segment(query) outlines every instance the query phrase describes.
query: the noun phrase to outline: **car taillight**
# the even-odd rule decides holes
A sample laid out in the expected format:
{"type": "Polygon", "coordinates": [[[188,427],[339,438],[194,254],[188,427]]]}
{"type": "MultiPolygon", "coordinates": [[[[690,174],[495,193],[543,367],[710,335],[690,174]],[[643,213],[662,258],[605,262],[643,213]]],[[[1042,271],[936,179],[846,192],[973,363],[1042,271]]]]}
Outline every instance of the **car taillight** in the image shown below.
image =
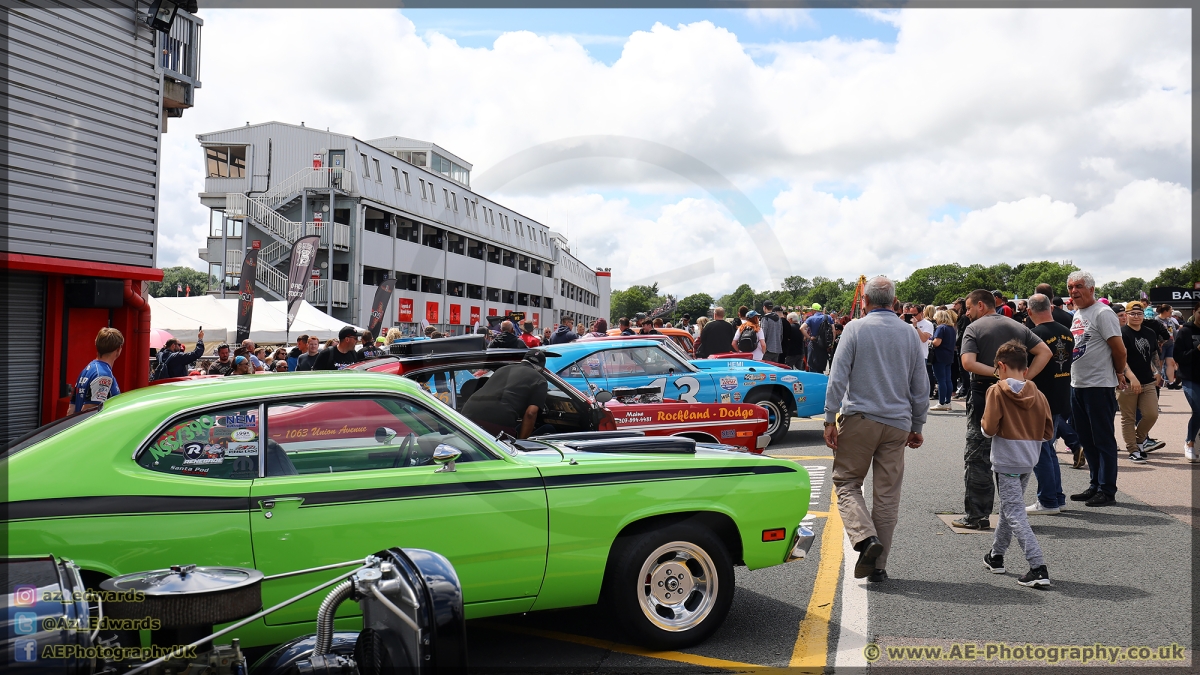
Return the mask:
{"type": "Polygon", "coordinates": [[[775,528],[777,529],[764,530],[762,534],[762,542],[768,542],[784,540],[786,537],[786,528],[775,528]]]}
{"type": "Polygon", "coordinates": [[[604,409],[601,416],[598,426],[598,431],[614,431],[618,429],[615,423],[615,419],[611,411],[604,409]]]}

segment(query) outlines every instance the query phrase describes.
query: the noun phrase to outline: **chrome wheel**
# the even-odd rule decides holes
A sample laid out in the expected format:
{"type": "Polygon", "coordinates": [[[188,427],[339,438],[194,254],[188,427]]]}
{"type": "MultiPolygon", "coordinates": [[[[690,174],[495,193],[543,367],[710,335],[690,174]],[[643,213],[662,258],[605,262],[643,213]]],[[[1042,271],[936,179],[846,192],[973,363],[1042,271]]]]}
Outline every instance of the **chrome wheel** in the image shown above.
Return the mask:
{"type": "Polygon", "coordinates": [[[718,582],[715,564],[707,552],[692,543],[681,541],[674,541],[661,546],[651,553],[643,563],[639,577],[642,581],[641,608],[648,620],[657,627],[669,631],[685,631],[701,623],[711,611],[717,598],[718,582]]]}

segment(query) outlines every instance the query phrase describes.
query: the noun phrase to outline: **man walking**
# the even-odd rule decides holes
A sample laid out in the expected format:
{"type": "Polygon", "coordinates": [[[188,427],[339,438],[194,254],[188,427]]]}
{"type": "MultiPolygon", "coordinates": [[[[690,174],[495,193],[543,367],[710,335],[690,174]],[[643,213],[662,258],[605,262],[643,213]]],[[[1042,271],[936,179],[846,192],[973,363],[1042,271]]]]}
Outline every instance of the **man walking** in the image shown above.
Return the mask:
{"type": "Polygon", "coordinates": [[[548,344],[564,344],[572,342],[578,339],[579,335],[573,331],[574,321],[571,317],[563,317],[560,324],[552,334],[548,344]]]}
{"type": "Polygon", "coordinates": [[[73,414],[99,408],[107,400],[120,394],[120,389],[111,367],[122,353],[124,338],[119,330],[107,327],[100,329],[95,340],[97,358],[89,363],[80,374],[71,395],[70,407],[73,414]]]}
{"type": "Polygon", "coordinates": [[[1050,348],[1026,326],[997,312],[995,294],[983,289],[976,289],[967,296],[967,312],[971,319],[963,336],[961,363],[963,370],[971,374],[971,383],[966,403],[967,425],[964,458],[964,518],[952,522],[953,526],[968,529],[988,529],[995,496],[995,489],[991,459],[991,439],[982,433],[981,424],[984,413],[986,394],[989,387],[998,381],[994,359],[998,347],[1011,340],[1018,340],[1033,358],[1026,377],[1035,379],[1051,358],[1050,348]]]}
{"type": "Polygon", "coordinates": [[[348,325],[340,329],[337,344],[320,352],[315,360],[312,370],[316,371],[329,370],[342,370],[362,360],[362,356],[356,349],[360,334],[359,330],[348,325]]]}
{"type": "Polygon", "coordinates": [[[701,331],[698,343],[696,347],[696,358],[703,359],[711,357],[712,355],[729,352],[735,333],[734,327],[725,319],[726,314],[723,307],[716,307],[713,313],[714,319],[706,323],[701,331]]]}
{"type": "Polygon", "coordinates": [[[815,312],[802,323],[801,330],[808,341],[807,369],[809,372],[824,373],[828,362],[829,351],[832,344],[832,322],[824,312],[820,303],[813,303],[812,308],[815,312]]]}
{"type": "Polygon", "coordinates": [[[783,334],[784,362],[789,368],[800,370],[804,368],[806,341],[800,326],[800,319],[797,313],[793,312],[787,315],[787,322],[783,324],[783,334]]]}
{"type": "Polygon", "coordinates": [[[924,442],[921,432],[927,416],[929,386],[923,349],[915,332],[891,311],[896,285],[885,277],[875,277],[866,284],[862,304],[865,316],[846,325],[833,361],[826,394],[824,440],[834,452],[833,479],[846,532],[859,556],[854,572],[855,578],[867,577],[872,583],[887,580],[886,565],[898,516],[905,447],[918,448],[924,442]],[[869,469],[873,471],[872,508],[868,512],[861,487],[869,469]]]}
{"type": "Polygon", "coordinates": [[[766,348],[763,355],[763,360],[776,363],[782,362],[782,353],[783,321],[774,311],[774,306],[772,302],[766,300],[763,304],[763,314],[761,322],[766,348]]]}
{"type": "Polygon", "coordinates": [[[1037,483],[1037,501],[1025,509],[1030,515],[1059,513],[1067,502],[1062,488],[1060,468],[1055,449],[1057,439],[1062,438],[1071,450],[1078,468],[1082,468],[1082,448],[1077,435],[1069,423],[1071,392],[1070,388],[1071,364],[1074,340],[1068,328],[1054,320],[1051,301],[1047,296],[1039,293],[1030,297],[1027,304],[1029,317],[1034,323],[1033,331],[1051,350],[1051,359],[1033,381],[1037,388],[1047,399],[1054,424],[1054,438],[1042,443],[1039,459],[1033,470],[1037,483]]]}
{"type": "Polygon", "coordinates": [[[1072,501],[1084,501],[1087,506],[1104,506],[1115,502],[1118,448],[1115,436],[1115,419],[1117,404],[1114,387],[1126,388],[1126,352],[1118,318],[1110,306],[1096,301],[1094,278],[1087,271],[1075,271],[1068,276],[1067,289],[1076,309],[1070,329],[1075,341],[1071,377],[1073,391],[1072,420],[1079,435],[1090,470],[1090,485],[1086,491],[1071,496],[1072,501]]]}

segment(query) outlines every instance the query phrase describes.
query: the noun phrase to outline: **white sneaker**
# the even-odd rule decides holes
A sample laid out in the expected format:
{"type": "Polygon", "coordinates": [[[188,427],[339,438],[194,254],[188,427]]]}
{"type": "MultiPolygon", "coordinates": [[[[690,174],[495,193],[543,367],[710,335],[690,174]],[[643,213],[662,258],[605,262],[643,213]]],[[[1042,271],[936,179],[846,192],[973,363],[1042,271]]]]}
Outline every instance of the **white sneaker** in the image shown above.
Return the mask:
{"type": "Polygon", "coordinates": [[[952,409],[948,403],[944,405],[937,405],[930,407],[929,411],[951,411],[952,409]]]}
{"type": "Polygon", "coordinates": [[[1046,507],[1041,504],[1040,501],[1035,501],[1034,503],[1026,507],[1026,511],[1027,515],[1044,514],[1042,515],[1057,514],[1061,512],[1061,508],[1057,507],[1046,507]]]}
{"type": "Polygon", "coordinates": [[[1193,463],[1200,461],[1200,457],[1198,457],[1194,447],[1185,445],[1185,449],[1184,456],[1187,461],[1193,463]]]}

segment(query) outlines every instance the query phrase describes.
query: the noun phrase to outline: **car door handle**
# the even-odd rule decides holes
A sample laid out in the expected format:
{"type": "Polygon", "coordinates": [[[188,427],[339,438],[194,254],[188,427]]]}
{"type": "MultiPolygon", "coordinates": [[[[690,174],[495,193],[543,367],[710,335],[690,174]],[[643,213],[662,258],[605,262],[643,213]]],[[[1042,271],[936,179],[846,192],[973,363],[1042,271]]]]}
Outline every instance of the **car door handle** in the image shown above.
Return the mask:
{"type": "Polygon", "coordinates": [[[294,503],[298,506],[303,503],[304,497],[276,497],[264,499],[259,501],[260,509],[266,512],[265,517],[272,518],[271,510],[278,505],[288,503],[294,503]]]}

